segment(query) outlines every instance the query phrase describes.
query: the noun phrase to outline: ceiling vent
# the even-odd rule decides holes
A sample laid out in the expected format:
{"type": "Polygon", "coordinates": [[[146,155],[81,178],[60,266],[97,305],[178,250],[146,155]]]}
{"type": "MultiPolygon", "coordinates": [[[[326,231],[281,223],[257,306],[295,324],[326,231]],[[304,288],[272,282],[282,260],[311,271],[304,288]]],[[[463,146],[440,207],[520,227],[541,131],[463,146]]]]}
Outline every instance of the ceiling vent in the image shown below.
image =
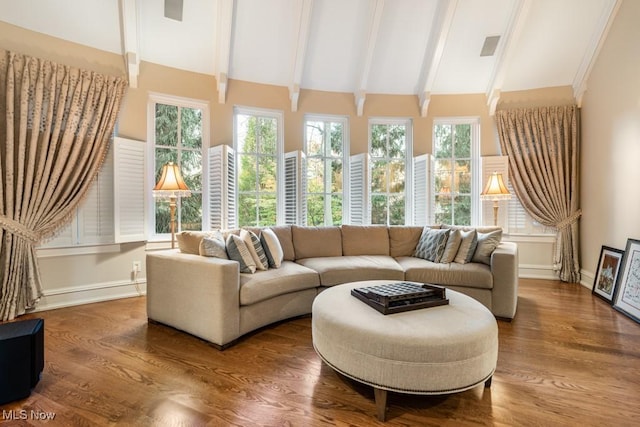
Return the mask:
{"type": "Polygon", "coordinates": [[[164,0],[164,17],[171,19],[178,21],[182,21],[183,9],[183,0],[164,0]]]}
{"type": "Polygon", "coordinates": [[[500,39],[500,36],[490,36],[486,37],[483,45],[481,51],[480,55],[481,57],[488,56],[493,56],[495,53],[498,43],[500,39]]]}

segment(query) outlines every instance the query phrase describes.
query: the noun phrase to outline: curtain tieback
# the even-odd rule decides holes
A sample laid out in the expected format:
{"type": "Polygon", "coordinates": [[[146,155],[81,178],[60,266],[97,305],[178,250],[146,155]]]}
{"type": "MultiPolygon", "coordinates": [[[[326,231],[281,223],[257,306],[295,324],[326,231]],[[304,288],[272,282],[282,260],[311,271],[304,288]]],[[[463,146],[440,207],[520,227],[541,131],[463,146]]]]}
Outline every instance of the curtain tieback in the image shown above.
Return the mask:
{"type": "Polygon", "coordinates": [[[7,230],[10,233],[18,236],[29,241],[33,244],[37,243],[40,239],[39,234],[29,229],[20,223],[5,216],[0,215],[0,228],[7,230]]]}
{"type": "Polygon", "coordinates": [[[582,214],[581,210],[579,208],[578,210],[557,224],[556,223],[556,227],[559,231],[570,226],[575,223],[579,219],[582,214]]]}

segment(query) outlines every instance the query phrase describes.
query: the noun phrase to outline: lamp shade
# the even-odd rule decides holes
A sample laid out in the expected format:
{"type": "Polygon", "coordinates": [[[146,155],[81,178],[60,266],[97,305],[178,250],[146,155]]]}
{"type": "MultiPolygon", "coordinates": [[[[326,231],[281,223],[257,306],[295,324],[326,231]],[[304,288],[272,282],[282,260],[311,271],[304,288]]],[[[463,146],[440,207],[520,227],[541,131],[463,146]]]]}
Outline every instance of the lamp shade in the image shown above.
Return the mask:
{"type": "Polygon", "coordinates": [[[153,190],[153,196],[162,198],[179,196],[188,197],[192,194],[183,179],[178,166],[171,161],[163,166],[161,176],[153,190]]]}
{"type": "Polygon", "coordinates": [[[481,199],[498,200],[510,199],[511,195],[504,183],[503,178],[501,173],[493,172],[489,178],[485,187],[481,195],[481,199]]]}

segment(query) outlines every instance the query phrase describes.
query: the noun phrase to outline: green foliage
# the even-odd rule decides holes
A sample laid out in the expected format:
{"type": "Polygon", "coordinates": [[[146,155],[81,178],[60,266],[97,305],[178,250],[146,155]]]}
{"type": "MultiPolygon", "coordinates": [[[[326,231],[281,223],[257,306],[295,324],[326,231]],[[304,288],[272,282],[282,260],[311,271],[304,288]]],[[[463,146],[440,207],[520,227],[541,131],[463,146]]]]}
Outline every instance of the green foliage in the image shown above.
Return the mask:
{"type": "Polygon", "coordinates": [[[277,159],[277,120],[273,118],[248,115],[237,115],[237,120],[239,137],[238,142],[239,169],[238,176],[238,226],[262,226],[275,225],[277,208],[276,198],[277,186],[276,181],[277,159]]]}
{"type": "Polygon", "coordinates": [[[406,143],[406,129],[404,125],[379,124],[372,124],[371,130],[371,224],[405,225],[405,221],[406,143]]]}
{"type": "Polygon", "coordinates": [[[330,225],[338,225],[342,223],[343,209],[342,205],[343,175],[342,159],[343,151],[343,123],[326,121],[306,121],[307,185],[307,224],[315,226],[330,225]]]}
{"type": "MultiPolygon", "coordinates": [[[[183,177],[188,187],[192,192],[192,196],[188,198],[180,198],[178,202],[176,231],[187,230],[200,230],[202,226],[202,110],[157,103],[155,107],[155,174],[156,182],[158,181],[164,164],[171,162],[178,164],[183,177]]],[[[155,211],[156,233],[170,233],[170,210],[168,200],[155,200],[155,211]]]]}
{"type": "Polygon", "coordinates": [[[435,128],[434,155],[436,159],[434,168],[435,190],[436,194],[435,207],[435,222],[444,224],[471,225],[471,181],[472,177],[471,164],[471,125],[467,124],[452,125],[448,124],[437,124],[435,128]]]}

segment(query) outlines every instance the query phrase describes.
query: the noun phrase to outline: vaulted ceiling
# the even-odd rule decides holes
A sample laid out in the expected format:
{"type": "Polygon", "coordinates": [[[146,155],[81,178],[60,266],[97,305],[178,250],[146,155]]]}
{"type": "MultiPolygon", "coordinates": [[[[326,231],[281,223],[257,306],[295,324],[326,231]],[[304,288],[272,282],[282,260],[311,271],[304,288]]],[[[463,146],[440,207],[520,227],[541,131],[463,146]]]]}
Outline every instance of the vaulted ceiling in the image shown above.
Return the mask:
{"type": "Polygon", "coordinates": [[[15,1],[1,0],[0,20],[32,30],[122,55],[127,63],[131,84],[135,87],[140,60],[216,76],[220,92],[220,101],[224,102],[227,80],[236,79],[288,87],[295,110],[299,88],[353,93],[360,110],[367,93],[417,95],[424,110],[432,94],[486,93],[494,107],[500,92],[570,85],[579,100],[591,63],[621,0],[166,0],[167,5],[182,13],[181,21],[165,17],[165,0],[39,0],[15,1]],[[485,39],[492,36],[500,36],[493,55],[480,56],[485,39]]]}

